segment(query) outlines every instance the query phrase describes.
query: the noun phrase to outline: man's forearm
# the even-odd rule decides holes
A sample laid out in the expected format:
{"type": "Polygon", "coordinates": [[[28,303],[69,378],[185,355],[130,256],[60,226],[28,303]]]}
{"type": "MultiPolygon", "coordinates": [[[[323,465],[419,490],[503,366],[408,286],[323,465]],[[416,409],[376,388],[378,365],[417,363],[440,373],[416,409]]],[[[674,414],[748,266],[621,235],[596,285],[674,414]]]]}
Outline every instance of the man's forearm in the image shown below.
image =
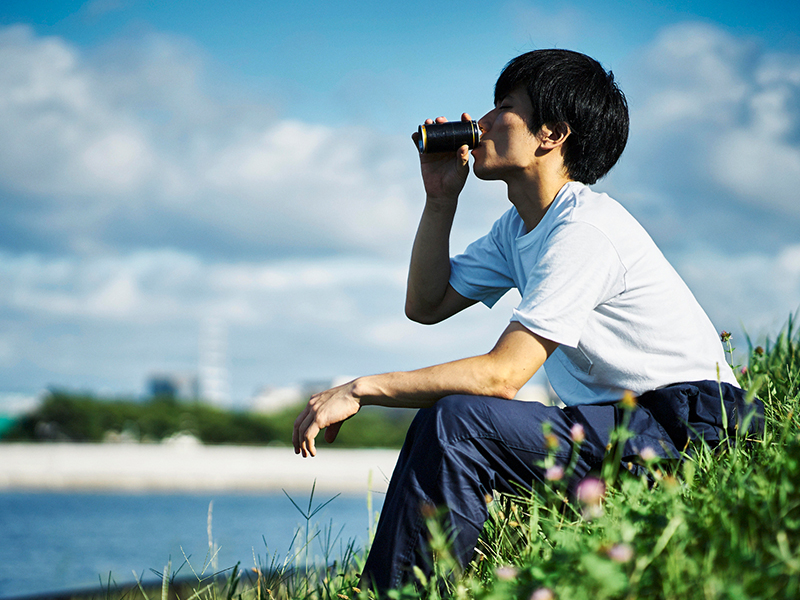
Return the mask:
{"type": "Polygon", "coordinates": [[[558,345],[539,336],[518,323],[511,322],[490,353],[417,370],[362,377],[332,389],[313,395],[305,408],[295,421],[293,432],[293,444],[296,452],[305,456],[316,455],[314,438],[322,429],[326,429],[325,437],[328,442],[334,441],[343,422],[353,416],[365,405],[378,405],[392,407],[423,408],[430,406],[444,396],[455,394],[468,394],[511,399],[530,378],[558,345]]]}
{"type": "Polygon", "coordinates": [[[449,239],[456,208],[456,202],[428,198],[420,222],[413,245],[407,285],[406,306],[406,314],[411,319],[425,322],[441,303],[447,291],[450,273],[449,239]]]}
{"type": "Polygon", "coordinates": [[[431,406],[442,397],[455,394],[468,394],[512,399],[519,388],[510,378],[499,375],[491,368],[491,362],[486,354],[413,371],[389,373],[363,377],[355,381],[354,393],[362,405],[374,405],[405,408],[423,408],[431,406]]]}
{"type": "Polygon", "coordinates": [[[489,353],[407,372],[399,372],[363,377],[354,381],[353,393],[361,405],[377,405],[393,407],[422,408],[432,405],[442,397],[454,394],[467,394],[512,399],[523,385],[529,380],[556,348],[556,344],[529,331],[515,321],[509,325],[493,349],[489,353]]]}

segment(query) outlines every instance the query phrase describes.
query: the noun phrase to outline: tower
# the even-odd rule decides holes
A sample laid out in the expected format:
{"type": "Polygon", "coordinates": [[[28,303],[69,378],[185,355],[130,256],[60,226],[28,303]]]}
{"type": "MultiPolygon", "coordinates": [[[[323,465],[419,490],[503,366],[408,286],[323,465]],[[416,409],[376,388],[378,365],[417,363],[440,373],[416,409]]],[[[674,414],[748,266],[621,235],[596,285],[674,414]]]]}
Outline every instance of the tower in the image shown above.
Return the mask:
{"type": "Polygon", "coordinates": [[[199,342],[199,358],[200,396],[207,401],[218,406],[230,406],[231,402],[229,376],[227,365],[227,325],[221,317],[209,317],[202,321],[199,342]]]}

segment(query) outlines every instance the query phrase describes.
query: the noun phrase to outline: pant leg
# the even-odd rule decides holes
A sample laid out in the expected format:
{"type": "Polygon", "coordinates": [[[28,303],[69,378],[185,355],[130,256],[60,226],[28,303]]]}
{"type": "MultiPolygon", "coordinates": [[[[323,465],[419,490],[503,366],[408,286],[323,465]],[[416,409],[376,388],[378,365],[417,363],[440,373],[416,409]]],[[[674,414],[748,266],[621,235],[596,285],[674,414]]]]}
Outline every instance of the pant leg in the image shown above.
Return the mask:
{"type": "MultiPolygon", "coordinates": [[[[364,569],[364,581],[383,591],[396,587],[406,580],[415,564],[427,574],[431,569],[423,506],[447,507],[448,524],[454,533],[452,550],[462,565],[468,564],[488,513],[485,498],[495,490],[508,493],[530,490],[533,480],[543,480],[544,473],[538,465],[549,453],[543,430],[543,423],[550,422],[552,435],[560,442],[555,459],[565,466],[572,454],[570,430],[576,420],[560,409],[533,402],[524,402],[472,396],[449,396],[438,401],[433,407],[420,410],[410,428],[389,486],[372,547],[364,569]]],[[[575,481],[580,480],[593,466],[582,457],[576,466],[575,481]]],[[[604,448],[590,448],[586,456],[595,455],[602,457],[604,448]]]]}

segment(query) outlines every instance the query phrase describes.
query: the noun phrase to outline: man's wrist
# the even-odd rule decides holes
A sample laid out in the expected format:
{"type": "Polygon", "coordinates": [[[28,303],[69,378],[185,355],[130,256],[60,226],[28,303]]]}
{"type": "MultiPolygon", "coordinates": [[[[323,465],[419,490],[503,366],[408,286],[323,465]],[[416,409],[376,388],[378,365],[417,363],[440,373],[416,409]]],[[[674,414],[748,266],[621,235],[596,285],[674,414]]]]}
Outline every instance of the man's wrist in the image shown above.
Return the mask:
{"type": "Polygon", "coordinates": [[[374,390],[370,380],[373,378],[370,376],[365,376],[354,379],[351,389],[351,396],[358,402],[360,406],[364,406],[372,404],[371,398],[375,398],[374,390]]]}
{"type": "Polygon", "coordinates": [[[455,212],[458,202],[458,195],[452,197],[446,196],[436,196],[426,195],[426,208],[435,212],[455,212]]]}

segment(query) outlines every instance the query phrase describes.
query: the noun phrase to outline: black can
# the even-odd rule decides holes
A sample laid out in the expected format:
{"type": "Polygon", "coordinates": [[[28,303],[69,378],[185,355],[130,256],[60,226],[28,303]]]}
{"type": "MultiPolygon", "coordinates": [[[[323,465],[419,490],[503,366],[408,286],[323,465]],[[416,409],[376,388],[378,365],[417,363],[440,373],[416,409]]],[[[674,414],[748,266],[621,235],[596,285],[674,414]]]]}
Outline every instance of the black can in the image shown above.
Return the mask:
{"type": "Polygon", "coordinates": [[[418,147],[420,153],[452,152],[465,145],[472,149],[479,144],[480,132],[477,121],[471,121],[455,121],[420,125],[418,131],[418,147]]]}

